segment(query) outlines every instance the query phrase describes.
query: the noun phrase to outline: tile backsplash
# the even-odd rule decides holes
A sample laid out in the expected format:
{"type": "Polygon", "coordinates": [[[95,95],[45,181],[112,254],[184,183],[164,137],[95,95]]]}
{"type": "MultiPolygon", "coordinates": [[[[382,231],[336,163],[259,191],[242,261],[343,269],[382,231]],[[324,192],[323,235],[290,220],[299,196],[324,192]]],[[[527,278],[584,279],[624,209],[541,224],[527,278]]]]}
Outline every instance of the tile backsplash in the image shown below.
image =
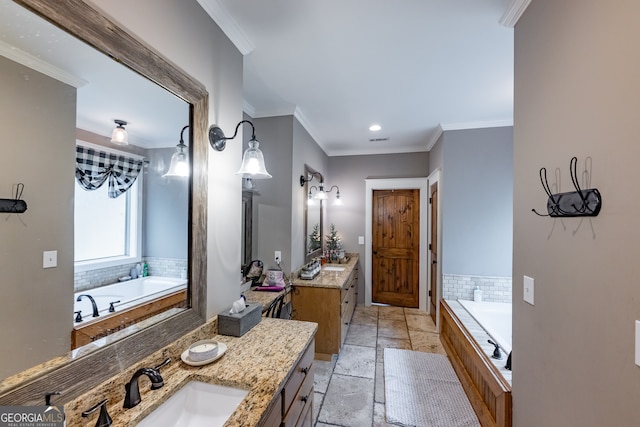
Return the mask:
{"type": "MultiPolygon", "coordinates": [[[[74,288],[75,292],[83,291],[118,282],[118,278],[125,276],[129,276],[131,269],[139,263],[132,263],[123,265],[92,270],[74,273],[74,288]]],[[[181,259],[162,258],[152,257],[147,257],[142,260],[140,264],[146,262],[148,265],[148,271],[149,275],[168,277],[182,277],[183,270],[187,268],[187,259],[181,259]]]]}
{"type": "Polygon", "coordinates": [[[499,302],[512,303],[512,281],[511,277],[474,276],[466,275],[443,274],[442,287],[443,293],[442,297],[445,299],[454,300],[458,299],[473,300],[475,290],[477,286],[482,292],[482,300],[489,302],[499,302]]]}

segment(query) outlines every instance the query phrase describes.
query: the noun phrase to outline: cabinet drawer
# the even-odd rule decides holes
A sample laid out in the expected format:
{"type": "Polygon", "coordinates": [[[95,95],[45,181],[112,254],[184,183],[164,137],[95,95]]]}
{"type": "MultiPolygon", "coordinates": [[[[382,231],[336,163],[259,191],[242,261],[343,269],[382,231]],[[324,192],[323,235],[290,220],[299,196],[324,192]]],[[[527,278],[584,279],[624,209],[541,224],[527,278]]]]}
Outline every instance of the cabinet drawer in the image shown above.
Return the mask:
{"type": "Polygon", "coordinates": [[[313,370],[313,365],[309,372],[294,398],[288,411],[283,420],[282,427],[294,427],[298,425],[298,422],[301,416],[309,406],[313,406],[313,387],[314,383],[313,370]]]}
{"type": "Polygon", "coordinates": [[[297,423],[296,427],[313,427],[313,400],[307,403],[300,418],[297,423]]]}
{"type": "Polygon", "coordinates": [[[282,399],[281,394],[278,394],[276,398],[267,411],[270,411],[266,418],[262,424],[259,425],[262,427],[280,427],[282,419],[282,399]]]}
{"type": "Polygon", "coordinates": [[[310,377],[313,384],[313,374],[312,367],[314,356],[314,342],[312,342],[294,369],[282,392],[283,400],[283,414],[286,414],[288,409],[291,405],[301,385],[306,378],[310,377]]]}

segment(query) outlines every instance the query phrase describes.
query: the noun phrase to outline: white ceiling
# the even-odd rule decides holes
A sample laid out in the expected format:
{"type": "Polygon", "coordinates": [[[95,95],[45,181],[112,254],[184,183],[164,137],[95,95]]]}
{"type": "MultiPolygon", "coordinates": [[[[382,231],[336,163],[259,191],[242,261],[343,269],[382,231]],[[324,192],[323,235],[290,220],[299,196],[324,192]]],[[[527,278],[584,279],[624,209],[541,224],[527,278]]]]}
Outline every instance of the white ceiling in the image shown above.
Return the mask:
{"type": "Polygon", "coordinates": [[[513,125],[513,29],[499,24],[509,7],[508,0],[197,0],[244,55],[244,111],[255,118],[294,114],[329,156],[424,151],[430,149],[443,130],[513,125]],[[367,128],[375,122],[383,127],[380,132],[371,132],[367,128]],[[371,138],[389,138],[388,142],[370,142],[371,138]]]}
{"type": "MultiPolygon", "coordinates": [[[[116,119],[128,121],[129,143],[145,148],[174,147],[179,143],[182,128],[189,123],[189,107],[187,103],[170,93],[42,19],[10,0],[0,0],[0,55],[27,66],[73,86],[77,87],[77,127],[104,136],[110,136],[116,119]]],[[[185,141],[188,145],[188,133],[185,132],[185,141]]]]}

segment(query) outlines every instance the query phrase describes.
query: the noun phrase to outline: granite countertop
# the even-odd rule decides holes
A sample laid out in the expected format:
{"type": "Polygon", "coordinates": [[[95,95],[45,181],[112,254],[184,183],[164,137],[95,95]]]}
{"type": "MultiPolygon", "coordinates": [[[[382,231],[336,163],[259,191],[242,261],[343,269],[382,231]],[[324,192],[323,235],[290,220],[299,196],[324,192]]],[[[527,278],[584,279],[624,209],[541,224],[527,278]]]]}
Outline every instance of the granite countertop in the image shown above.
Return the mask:
{"type": "Polygon", "coordinates": [[[248,394],[224,426],[257,426],[272,401],[282,389],[292,369],[302,356],[302,352],[313,339],[317,328],[315,323],[266,318],[241,337],[222,336],[208,331],[217,331],[217,317],[168,347],[147,358],[139,364],[87,394],[66,405],[67,426],[94,426],[97,419],[97,413],[82,419],[80,414],[101,400],[109,398],[108,409],[115,426],[134,426],[189,381],[195,380],[249,390],[248,394]],[[124,385],[138,367],[158,365],[167,356],[171,357],[171,363],[160,370],[166,384],[160,390],[149,390],[150,381],[144,376],[140,378],[140,390],[142,402],[134,408],[123,410],[124,385]],[[208,337],[227,345],[227,352],[215,362],[199,367],[193,367],[183,363],[179,356],[191,343],[208,337]]]}
{"type": "Polygon", "coordinates": [[[300,279],[297,273],[293,281],[293,286],[308,287],[341,288],[349,277],[358,262],[358,254],[350,254],[347,263],[339,264],[330,263],[323,265],[320,274],[312,280],[306,280],[300,279]],[[326,267],[335,267],[344,268],[344,271],[335,271],[327,270],[326,267]]]}
{"type": "Polygon", "coordinates": [[[252,289],[250,289],[244,292],[243,293],[246,298],[246,302],[251,303],[258,303],[262,304],[262,312],[266,311],[270,304],[279,296],[286,293],[286,289],[278,292],[270,291],[259,291],[252,289]]]}

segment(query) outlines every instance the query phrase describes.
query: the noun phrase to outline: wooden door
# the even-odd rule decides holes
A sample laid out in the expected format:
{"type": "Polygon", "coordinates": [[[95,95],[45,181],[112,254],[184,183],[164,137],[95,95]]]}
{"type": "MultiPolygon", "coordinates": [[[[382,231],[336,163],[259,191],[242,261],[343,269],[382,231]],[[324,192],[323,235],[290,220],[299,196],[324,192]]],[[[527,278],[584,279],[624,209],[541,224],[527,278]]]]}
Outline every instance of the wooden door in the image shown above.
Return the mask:
{"type": "Polygon", "coordinates": [[[430,314],[435,324],[436,320],[438,299],[437,292],[437,275],[439,258],[438,260],[438,226],[438,184],[436,181],[430,188],[430,225],[431,233],[429,245],[429,249],[431,254],[430,273],[430,288],[429,292],[430,310],[430,314]]]}
{"type": "Polygon", "coordinates": [[[390,304],[396,306],[419,308],[419,259],[420,189],[408,189],[406,190],[373,190],[372,202],[372,302],[390,304]]]}

